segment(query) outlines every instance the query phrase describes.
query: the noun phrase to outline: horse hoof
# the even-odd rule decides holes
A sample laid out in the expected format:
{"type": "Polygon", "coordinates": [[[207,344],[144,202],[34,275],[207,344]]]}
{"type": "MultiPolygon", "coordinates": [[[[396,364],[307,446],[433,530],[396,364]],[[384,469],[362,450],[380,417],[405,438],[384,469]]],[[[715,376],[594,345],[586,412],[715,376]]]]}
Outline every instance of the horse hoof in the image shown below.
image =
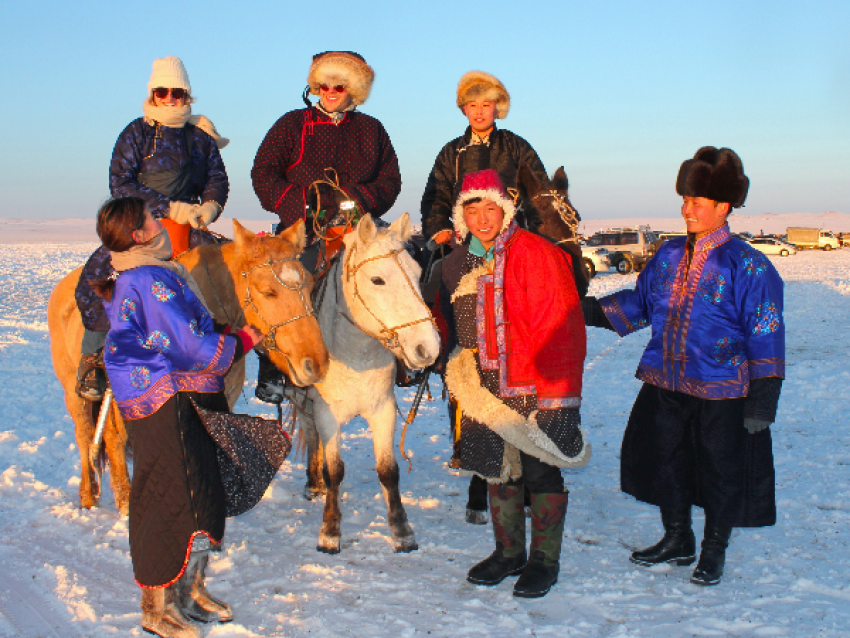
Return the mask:
{"type": "Polygon", "coordinates": [[[322,497],[326,495],[326,490],[322,488],[312,488],[307,484],[304,489],[304,498],[309,501],[313,501],[322,497]]]}
{"type": "Polygon", "coordinates": [[[317,551],[328,554],[336,554],[340,553],[340,537],[335,538],[321,534],[316,548],[317,551]]]}
{"type": "Polygon", "coordinates": [[[418,545],[414,537],[404,539],[397,539],[395,545],[395,553],[407,553],[418,550],[418,545]]]}
{"type": "Polygon", "coordinates": [[[478,525],[485,525],[489,522],[489,518],[488,514],[486,510],[479,510],[467,509],[465,518],[467,523],[478,525]]]}

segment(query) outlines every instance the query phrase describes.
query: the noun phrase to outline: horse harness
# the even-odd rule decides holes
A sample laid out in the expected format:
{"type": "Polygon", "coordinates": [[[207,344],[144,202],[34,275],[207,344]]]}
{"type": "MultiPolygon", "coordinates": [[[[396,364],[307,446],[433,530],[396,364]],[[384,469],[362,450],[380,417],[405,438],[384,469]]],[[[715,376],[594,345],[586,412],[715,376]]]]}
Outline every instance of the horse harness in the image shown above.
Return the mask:
{"type": "Polygon", "coordinates": [[[282,259],[270,259],[254,266],[241,274],[246,283],[246,296],[241,308],[242,313],[245,318],[245,310],[249,305],[261,320],[269,327],[262,345],[267,351],[279,351],[275,341],[276,329],[300,319],[315,316],[303,291],[306,279],[302,278],[298,286],[290,285],[283,281],[273,266],[278,263],[293,262],[300,262],[296,256],[282,259]],[[287,289],[297,291],[304,307],[305,312],[276,324],[271,324],[263,315],[253,300],[248,282],[248,277],[251,272],[266,267],[270,269],[278,283],[287,289]]]}
{"type": "Polygon", "coordinates": [[[398,255],[406,249],[402,247],[391,252],[367,258],[356,264],[352,264],[354,250],[349,251],[343,264],[345,281],[353,280],[353,296],[374,319],[381,327],[379,334],[373,334],[357,324],[343,312],[342,316],[369,336],[379,341],[383,346],[389,350],[397,349],[400,345],[398,339],[398,330],[425,322],[430,322],[437,329],[436,323],[427,306],[414,286],[398,259],[398,255]],[[357,271],[364,265],[382,259],[392,259],[398,266],[408,286],[425,309],[426,316],[422,318],[391,327],[386,326],[382,320],[373,312],[359,292],[356,276],[357,271]]]}
{"type": "Polygon", "coordinates": [[[556,244],[560,244],[566,242],[572,242],[576,241],[578,226],[580,220],[580,216],[576,210],[569,202],[566,196],[554,190],[549,190],[537,194],[531,198],[534,203],[538,198],[545,197],[551,197],[553,201],[553,208],[556,210],[564,224],[568,226],[573,233],[573,237],[568,238],[557,241],[556,244]]]}

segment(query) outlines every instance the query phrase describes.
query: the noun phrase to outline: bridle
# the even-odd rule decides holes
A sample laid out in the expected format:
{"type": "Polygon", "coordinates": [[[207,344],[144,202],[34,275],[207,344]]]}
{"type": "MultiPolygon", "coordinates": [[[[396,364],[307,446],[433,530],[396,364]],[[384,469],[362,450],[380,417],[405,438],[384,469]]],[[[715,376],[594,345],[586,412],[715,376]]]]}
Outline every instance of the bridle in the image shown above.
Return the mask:
{"type": "Polygon", "coordinates": [[[281,259],[270,259],[254,266],[241,274],[246,283],[246,296],[241,308],[244,317],[246,308],[250,306],[256,314],[268,327],[265,338],[261,345],[266,351],[280,351],[276,344],[275,336],[277,329],[300,319],[315,316],[303,291],[305,286],[306,278],[302,278],[297,286],[288,284],[283,281],[275,269],[273,264],[288,262],[299,262],[297,256],[281,259]],[[254,271],[266,267],[270,269],[278,283],[287,289],[297,291],[306,312],[273,325],[264,317],[252,298],[248,278],[249,274],[254,271]]]}
{"type": "Polygon", "coordinates": [[[356,264],[352,264],[352,259],[355,251],[353,249],[346,255],[343,267],[346,282],[353,278],[353,296],[381,327],[379,334],[373,334],[354,322],[351,318],[344,315],[352,324],[356,326],[367,335],[377,340],[388,350],[394,350],[400,347],[398,339],[398,331],[424,322],[430,322],[437,330],[437,325],[427,306],[414,286],[398,259],[398,255],[406,250],[402,247],[388,253],[367,258],[356,264]],[[356,276],[358,270],[367,263],[388,258],[392,259],[401,271],[408,286],[425,309],[426,317],[388,328],[384,323],[369,307],[359,292],[356,276]]]}
{"type": "Polygon", "coordinates": [[[552,205],[564,223],[572,230],[573,237],[560,240],[555,243],[560,244],[566,242],[576,241],[578,226],[580,219],[577,211],[569,202],[566,196],[554,190],[549,190],[538,193],[531,198],[533,202],[542,197],[548,197],[552,198],[552,205]]]}

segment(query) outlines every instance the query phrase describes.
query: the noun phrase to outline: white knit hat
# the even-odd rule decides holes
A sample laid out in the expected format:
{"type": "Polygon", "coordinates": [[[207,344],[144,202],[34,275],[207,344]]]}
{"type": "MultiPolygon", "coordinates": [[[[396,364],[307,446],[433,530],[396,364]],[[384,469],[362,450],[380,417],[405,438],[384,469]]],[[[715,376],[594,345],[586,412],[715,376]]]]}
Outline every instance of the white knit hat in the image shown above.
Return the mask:
{"type": "Polygon", "coordinates": [[[147,87],[149,93],[156,88],[182,88],[191,94],[191,88],[188,75],[184,66],[181,60],[175,56],[167,56],[167,57],[154,60],[152,67],[152,73],[149,81],[147,87]]]}

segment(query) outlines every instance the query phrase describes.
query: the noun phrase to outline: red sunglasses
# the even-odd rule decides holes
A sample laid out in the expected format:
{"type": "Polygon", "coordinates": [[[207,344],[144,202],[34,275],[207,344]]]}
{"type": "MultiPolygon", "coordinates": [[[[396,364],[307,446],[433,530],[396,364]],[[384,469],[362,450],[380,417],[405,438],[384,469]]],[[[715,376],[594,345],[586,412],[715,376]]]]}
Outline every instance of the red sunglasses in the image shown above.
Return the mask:
{"type": "Polygon", "coordinates": [[[187,94],[186,90],[181,88],[173,88],[171,89],[167,88],[160,87],[153,89],[153,94],[159,99],[165,99],[170,92],[174,99],[179,100],[183,99],[187,94]]]}
{"type": "Polygon", "coordinates": [[[321,91],[326,92],[332,91],[339,93],[343,93],[346,91],[346,87],[343,85],[339,85],[329,86],[325,84],[321,84],[320,87],[321,91]]]}

